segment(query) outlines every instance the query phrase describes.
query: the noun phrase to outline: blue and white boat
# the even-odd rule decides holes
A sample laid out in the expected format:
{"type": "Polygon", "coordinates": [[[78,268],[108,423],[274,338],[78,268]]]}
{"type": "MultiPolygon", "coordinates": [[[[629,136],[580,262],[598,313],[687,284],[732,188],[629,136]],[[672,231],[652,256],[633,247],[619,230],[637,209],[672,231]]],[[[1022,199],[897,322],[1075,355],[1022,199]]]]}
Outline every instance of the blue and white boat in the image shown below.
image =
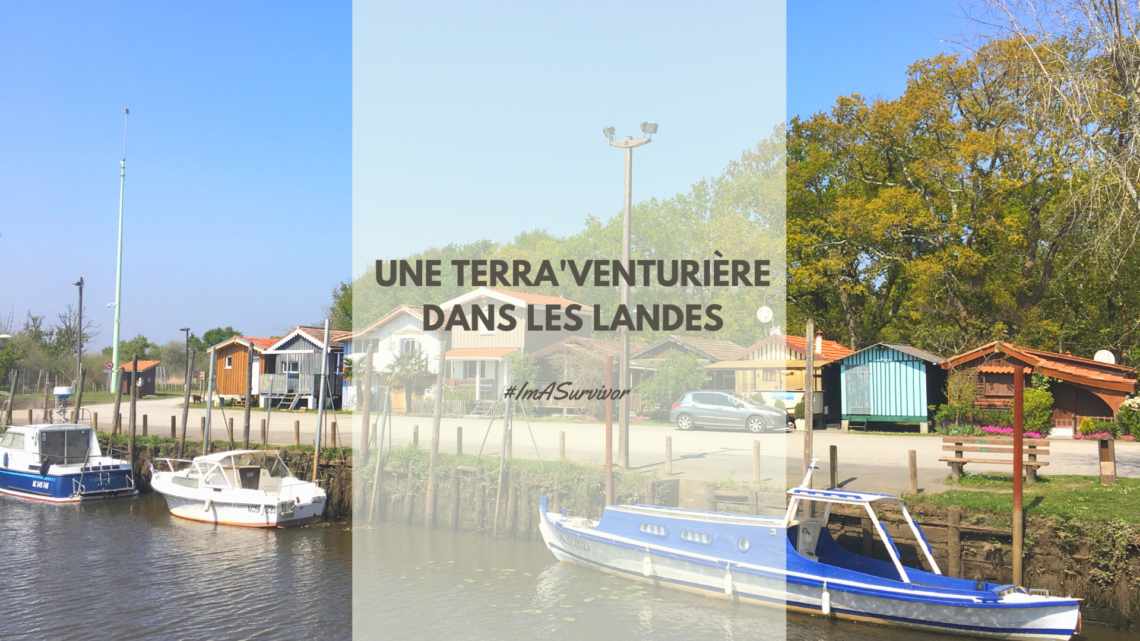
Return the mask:
{"type": "Polygon", "coordinates": [[[65,424],[39,424],[9,427],[0,439],[0,493],[18,497],[60,503],[109,498],[137,494],[130,462],[108,455],[102,455],[95,431],[90,425],[65,424]]]}
{"type": "Polygon", "coordinates": [[[756,516],[642,505],[606,507],[600,519],[592,520],[548,512],[545,496],[541,500],[541,531],[548,547],[560,561],[573,563],[654,585],[829,617],[940,632],[1001,639],[1069,640],[1080,628],[1080,600],[1054,597],[1043,591],[942,576],[924,535],[899,499],[885,494],[809,489],[810,473],[802,486],[791,489],[788,509],[784,517],[756,516]],[[857,505],[865,509],[889,553],[891,562],[860,556],[840,548],[826,528],[832,504],[857,505]],[[931,571],[902,566],[896,545],[881,524],[873,507],[896,505],[913,531],[931,571]]]}

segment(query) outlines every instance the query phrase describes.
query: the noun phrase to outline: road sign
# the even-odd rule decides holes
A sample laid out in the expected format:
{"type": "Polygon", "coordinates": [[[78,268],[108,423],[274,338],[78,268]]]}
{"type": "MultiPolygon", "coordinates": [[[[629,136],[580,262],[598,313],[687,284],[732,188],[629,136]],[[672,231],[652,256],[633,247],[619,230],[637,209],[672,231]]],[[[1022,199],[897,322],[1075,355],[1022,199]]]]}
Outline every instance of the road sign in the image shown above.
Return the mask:
{"type": "Polygon", "coordinates": [[[205,372],[201,371],[199,373],[199,378],[200,380],[204,380],[205,376],[205,372]]]}
{"type": "Polygon", "coordinates": [[[113,371],[114,367],[114,365],[112,361],[106,361],[103,366],[104,367],[104,371],[105,373],[109,373],[113,371]]]}

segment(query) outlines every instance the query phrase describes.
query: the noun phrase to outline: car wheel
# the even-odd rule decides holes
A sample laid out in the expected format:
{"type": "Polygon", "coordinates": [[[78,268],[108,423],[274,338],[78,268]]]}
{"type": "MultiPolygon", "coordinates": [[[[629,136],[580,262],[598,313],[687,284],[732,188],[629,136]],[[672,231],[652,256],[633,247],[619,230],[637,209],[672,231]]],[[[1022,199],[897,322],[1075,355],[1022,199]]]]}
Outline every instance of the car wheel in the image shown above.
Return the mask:
{"type": "Polygon", "coordinates": [[[689,414],[681,414],[677,419],[677,425],[680,430],[685,431],[692,430],[695,426],[693,419],[689,414]]]}
{"type": "Polygon", "coordinates": [[[746,425],[748,430],[753,433],[760,433],[766,430],[765,422],[761,416],[752,416],[748,418],[746,425]]]}

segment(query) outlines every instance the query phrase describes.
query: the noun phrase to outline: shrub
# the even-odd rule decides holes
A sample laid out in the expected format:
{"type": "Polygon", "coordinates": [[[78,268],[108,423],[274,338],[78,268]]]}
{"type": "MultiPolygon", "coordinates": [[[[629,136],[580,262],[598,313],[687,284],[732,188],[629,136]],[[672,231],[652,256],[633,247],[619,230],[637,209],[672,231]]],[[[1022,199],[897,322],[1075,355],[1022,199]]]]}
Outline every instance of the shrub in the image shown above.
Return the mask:
{"type": "Polygon", "coordinates": [[[786,411],[786,406],[783,400],[778,399],[774,401],[774,407],[779,410],[786,411]]]}
{"type": "MultiPolygon", "coordinates": [[[[755,403],[763,406],[767,404],[763,394],[758,392],[751,395],[751,400],[755,403]]],[[[779,403],[779,401],[776,402],[779,403]]]]}
{"type": "Polygon", "coordinates": [[[1117,420],[1120,426],[1120,433],[1130,435],[1133,437],[1140,437],[1140,396],[1136,396],[1126,399],[1122,404],[1117,415],[1117,420]]]}
{"type": "Polygon", "coordinates": [[[1096,433],[1097,430],[1096,425],[1092,418],[1086,417],[1082,419],[1079,425],[1078,430],[1081,434],[1087,436],[1096,433]]]}
{"type": "Polygon", "coordinates": [[[796,404],[794,408],[794,419],[805,419],[805,404],[802,400],[796,404]]]}
{"type": "Polygon", "coordinates": [[[1024,430],[1036,432],[1048,437],[1052,427],[1053,399],[1052,394],[1044,389],[1028,388],[1024,390],[1023,421],[1024,430]]]}

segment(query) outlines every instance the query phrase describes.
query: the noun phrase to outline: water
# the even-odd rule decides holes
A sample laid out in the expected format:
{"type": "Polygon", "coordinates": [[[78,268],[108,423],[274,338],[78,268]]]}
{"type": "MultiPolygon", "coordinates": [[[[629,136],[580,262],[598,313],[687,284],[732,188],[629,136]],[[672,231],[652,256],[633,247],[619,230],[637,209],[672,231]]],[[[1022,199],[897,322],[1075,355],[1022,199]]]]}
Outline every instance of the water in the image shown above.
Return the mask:
{"type": "Polygon", "coordinates": [[[161,496],[153,495],[83,504],[55,505],[0,496],[0,640],[97,639],[221,640],[226,639],[351,639],[351,533],[346,524],[320,525],[288,530],[265,530],[209,525],[171,517],[161,496]]]}

